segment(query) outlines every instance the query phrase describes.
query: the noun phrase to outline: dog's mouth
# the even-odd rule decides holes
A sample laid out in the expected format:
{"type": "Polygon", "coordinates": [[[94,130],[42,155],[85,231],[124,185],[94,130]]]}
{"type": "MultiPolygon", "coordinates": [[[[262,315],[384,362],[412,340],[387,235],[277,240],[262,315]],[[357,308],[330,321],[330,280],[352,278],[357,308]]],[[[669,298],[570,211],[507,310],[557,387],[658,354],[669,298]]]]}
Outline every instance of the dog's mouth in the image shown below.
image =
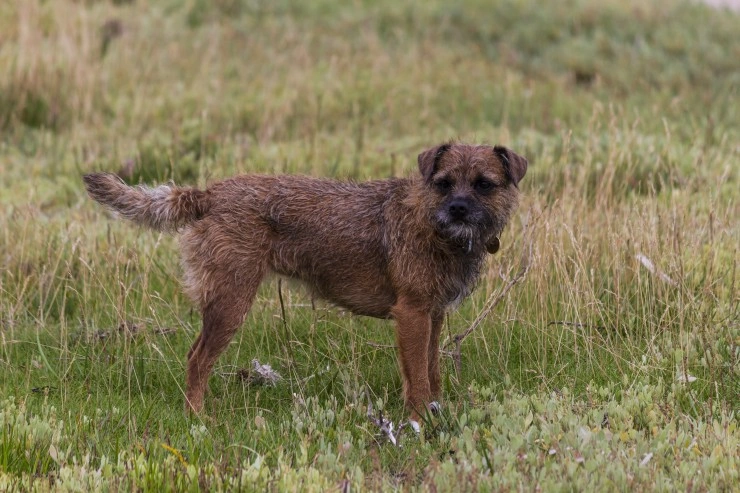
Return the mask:
{"type": "Polygon", "coordinates": [[[464,253],[470,253],[477,244],[481,242],[481,226],[468,220],[457,219],[453,219],[445,214],[439,214],[436,221],[438,234],[449,242],[453,244],[464,253]]]}
{"type": "Polygon", "coordinates": [[[457,253],[468,254],[474,251],[486,251],[488,247],[487,242],[493,237],[498,237],[505,224],[497,217],[488,215],[484,210],[472,208],[464,218],[453,217],[445,207],[436,212],[433,219],[438,236],[451,246],[457,253]]]}

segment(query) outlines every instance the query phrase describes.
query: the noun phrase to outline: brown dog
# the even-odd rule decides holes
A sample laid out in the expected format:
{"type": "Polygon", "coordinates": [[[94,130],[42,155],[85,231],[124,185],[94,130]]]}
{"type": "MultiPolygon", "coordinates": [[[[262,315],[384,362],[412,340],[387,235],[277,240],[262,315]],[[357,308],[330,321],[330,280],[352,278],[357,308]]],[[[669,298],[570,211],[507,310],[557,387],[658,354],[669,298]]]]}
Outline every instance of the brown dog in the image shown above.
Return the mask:
{"type": "Polygon", "coordinates": [[[518,202],[518,183],[526,173],[527,160],[506,148],[448,143],[430,149],[418,155],[419,177],[354,183],[298,176],[240,176],[218,182],[203,190],[164,185],[155,188],[129,187],[113,174],[97,173],[83,177],[91,197],[129,219],[158,230],[179,231],[187,294],[199,305],[203,318],[202,331],[188,352],[186,404],[196,413],[201,410],[211,368],[244,320],[263,278],[271,271],[303,281],[320,296],[361,315],[395,319],[405,402],[415,419],[440,394],[439,337],[445,312],[468,295],[477,281],[487,252],[498,251],[498,238],[518,202]]]}

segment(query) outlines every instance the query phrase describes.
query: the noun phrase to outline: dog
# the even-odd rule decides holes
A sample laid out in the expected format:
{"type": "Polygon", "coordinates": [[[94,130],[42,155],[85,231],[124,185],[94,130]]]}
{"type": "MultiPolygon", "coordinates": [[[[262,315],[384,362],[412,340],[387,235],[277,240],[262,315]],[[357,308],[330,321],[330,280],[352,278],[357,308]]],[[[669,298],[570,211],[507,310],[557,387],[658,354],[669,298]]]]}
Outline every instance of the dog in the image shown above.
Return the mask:
{"type": "Polygon", "coordinates": [[[111,173],[94,173],[83,176],[90,197],[126,218],[152,229],[179,233],[186,294],[200,307],[203,328],[187,354],[186,408],[197,414],[202,409],[208,378],[216,361],[244,321],[262,280],[269,272],[303,281],[320,297],[360,315],[394,320],[406,407],[415,421],[440,397],[439,338],[445,314],[471,293],[479,278],[487,254],[499,250],[499,237],[518,203],[519,183],[526,173],[528,160],[505,147],[450,142],[430,148],[418,155],[418,173],[409,178],[393,178],[358,183],[291,175],[242,175],[211,184],[205,190],[171,185],[130,187],[111,173]]]}

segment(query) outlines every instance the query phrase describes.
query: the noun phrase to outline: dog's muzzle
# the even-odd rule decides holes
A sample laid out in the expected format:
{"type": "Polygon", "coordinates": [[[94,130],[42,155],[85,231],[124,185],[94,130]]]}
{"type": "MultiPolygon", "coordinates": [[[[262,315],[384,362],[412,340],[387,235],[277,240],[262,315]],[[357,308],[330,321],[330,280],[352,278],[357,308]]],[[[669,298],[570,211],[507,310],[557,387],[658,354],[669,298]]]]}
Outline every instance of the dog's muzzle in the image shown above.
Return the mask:
{"type": "Polygon", "coordinates": [[[435,221],[439,235],[455,245],[465,254],[470,253],[479,242],[483,241],[490,220],[485,215],[484,211],[472,201],[462,196],[451,200],[439,208],[436,214],[435,221]]]}

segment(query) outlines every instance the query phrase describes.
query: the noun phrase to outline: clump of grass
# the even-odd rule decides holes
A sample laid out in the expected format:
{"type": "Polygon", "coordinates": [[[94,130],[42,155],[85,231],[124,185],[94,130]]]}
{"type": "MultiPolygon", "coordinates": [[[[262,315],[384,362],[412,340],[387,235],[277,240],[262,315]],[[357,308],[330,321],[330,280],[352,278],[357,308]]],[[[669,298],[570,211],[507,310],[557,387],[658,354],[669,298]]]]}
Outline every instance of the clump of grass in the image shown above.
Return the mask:
{"type": "Polygon", "coordinates": [[[89,114],[99,93],[98,86],[99,82],[96,60],[89,43],[89,37],[94,35],[90,23],[78,15],[64,15],[60,12],[65,8],[60,3],[41,4],[25,2],[11,2],[3,7],[3,47],[0,51],[0,63],[4,68],[0,77],[0,129],[7,131],[19,125],[35,129],[47,129],[57,132],[69,128],[79,119],[89,114]]]}
{"type": "MultiPolygon", "coordinates": [[[[136,155],[123,161],[119,174],[128,182],[134,184],[160,182],[168,180],[186,184],[197,183],[199,177],[204,174],[215,158],[217,150],[217,136],[208,133],[207,124],[197,119],[183,122],[178,134],[173,136],[165,135],[161,132],[153,131],[142,137],[139,143],[136,155]]],[[[109,167],[115,166],[111,162],[109,167]]]]}

